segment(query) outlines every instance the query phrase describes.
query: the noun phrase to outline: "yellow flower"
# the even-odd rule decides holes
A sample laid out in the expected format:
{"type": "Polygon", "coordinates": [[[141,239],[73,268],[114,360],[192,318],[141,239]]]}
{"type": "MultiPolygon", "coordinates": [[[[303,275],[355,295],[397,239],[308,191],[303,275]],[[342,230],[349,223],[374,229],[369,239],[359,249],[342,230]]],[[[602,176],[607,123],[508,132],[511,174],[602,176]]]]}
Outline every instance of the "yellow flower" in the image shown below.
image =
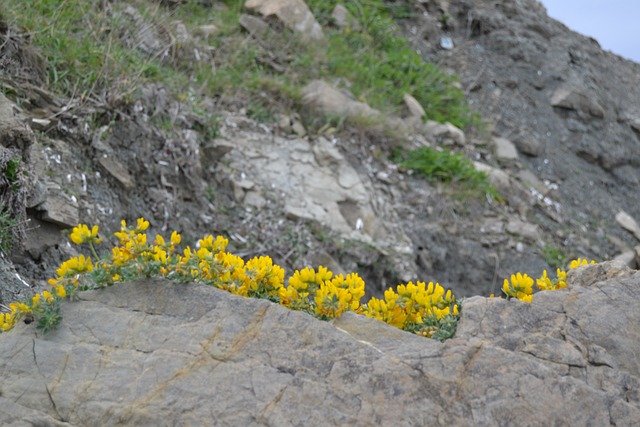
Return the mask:
{"type": "Polygon", "coordinates": [[[317,314],[330,318],[334,318],[339,316],[346,311],[350,309],[351,305],[352,295],[345,289],[338,287],[336,287],[332,281],[325,281],[317,291],[314,299],[316,304],[315,310],[317,314]]]}
{"type": "Polygon", "coordinates": [[[566,280],[567,272],[562,270],[558,268],[557,271],[557,282],[556,289],[562,288],[566,288],[567,287],[566,280]]]}
{"type": "Polygon", "coordinates": [[[54,300],[54,296],[48,291],[44,290],[42,294],[43,299],[48,303],[46,304],[51,304],[54,300]]]}
{"type": "Polygon", "coordinates": [[[555,288],[550,279],[548,278],[546,269],[545,271],[544,269],[542,276],[536,280],[536,286],[541,290],[550,290],[555,289],[555,288]]]}
{"type": "Polygon", "coordinates": [[[140,233],[148,229],[149,225],[150,225],[148,221],[141,217],[137,219],[137,225],[135,229],[136,234],[137,233],[140,233]]]}
{"type": "MultiPolygon", "coordinates": [[[[395,300],[386,298],[385,301],[372,297],[363,309],[363,314],[369,317],[375,318],[393,326],[399,328],[403,328],[407,318],[406,312],[400,307],[395,304],[395,300]]],[[[385,292],[385,296],[387,295],[391,296],[391,293],[396,294],[390,289],[391,292],[385,292]]]]}
{"type": "Polygon", "coordinates": [[[578,258],[578,259],[573,260],[570,262],[569,269],[573,269],[584,265],[593,264],[597,264],[595,260],[593,260],[590,262],[587,261],[587,259],[578,258]]]}
{"type": "Polygon", "coordinates": [[[99,229],[97,225],[94,225],[90,231],[86,224],[81,224],[75,227],[74,227],[70,235],[70,238],[72,242],[79,245],[85,242],[93,242],[100,243],[101,239],[97,238],[99,229]]]}
{"type": "Polygon", "coordinates": [[[58,296],[60,298],[65,298],[66,296],[66,290],[64,286],[60,285],[59,285],[54,288],[55,290],[56,296],[58,296]]]}
{"type": "Polygon", "coordinates": [[[510,277],[511,281],[505,279],[503,286],[503,292],[509,297],[516,298],[525,301],[530,302],[533,294],[532,286],[533,284],[533,279],[524,273],[524,275],[518,272],[510,277]]]}
{"type": "Polygon", "coordinates": [[[0,329],[3,333],[4,332],[8,331],[13,328],[16,322],[16,319],[14,315],[10,313],[0,313],[0,329]]]}
{"type": "Polygon", "coordinates": [[[181,235],[179,234],[175,231],[173,231],[171,235],[170,240],[172,245],[176,245],[180,244],[181,240],[181,235]]]}
{"type": "Polygon", "coordinates": [[[35,308],[40,304],[40,294],[34,294],[32,298],[32,307],[35,308]]]}
{"type": "Polygon", "coordinates": [[[165,245],[165,241],[163,237],[161,235],[157,234],[155,239],[154,244],[158,246],[163,246],[165,245]]]}

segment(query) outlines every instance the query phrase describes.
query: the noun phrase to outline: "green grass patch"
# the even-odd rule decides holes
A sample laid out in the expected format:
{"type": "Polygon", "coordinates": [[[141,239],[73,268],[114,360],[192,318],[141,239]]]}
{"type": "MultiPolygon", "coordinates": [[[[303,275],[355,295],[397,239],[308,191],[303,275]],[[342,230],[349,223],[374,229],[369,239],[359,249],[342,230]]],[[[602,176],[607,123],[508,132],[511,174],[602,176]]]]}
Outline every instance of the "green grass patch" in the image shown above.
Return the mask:
{"type": "Polygon", "coordinates": [[[358,98],[387,113],[400,112],[404,93],[410,93],[424,106],[429,119],[449,122],[462,128],[480,124],[479,116],[468,108],[462,92],[454,87],[455,77],[444,74],[434,65],[423,61],[399,32],[394,20],[411,16],[414,7],[405,2],[386,3],[380,0],[357,2],[343,2],[357,20],[361,29],[339,29],[332,23],[331,12],[338,1],[310,0],[308,4],[324,28],[327,44],[305,43],[289,30],[272,24],[267,34],[257,39],[251,37],[239,26],[239,17],[243,10],[244,0],[225,0],[206,6],[198,2],[188,2],[169,9],[148,0],[105,2],[101,0],[76,1],[64,0],[6,0],[2,11],[7,23],[23,30],[47,60],[47,87],[78,100],[132,100],[136,89],[146,82],[161,82],[177,94],[192,87],[198,94],[249,107],[253,115],[264,121],[278,113],[297,109],[301,87],[313,79],[324,78],[332,81],[339,77],[358,98]],[[192,37],[186,47],[177,42],[175,24],[180,21],[191,36],[196,35],[199,25],[214,24],[218,29],[216,33],[208,37],[192,37]],[[135,35],[143,26],[158,35],[165,49],[151,52],[135,35]],[[194,60],[193,50],[212,53],[204,60],[194,60]]]}
{"type": "Polygon", "coordinates": [[[562,268],[566,263],[569,258],[560,247],[548,244],[542,248],[542,254],[543,258],[548,265],[554,268],[562,268]]]}
{"type": "Polygon", "coordinates": [[[393,159],[397,163],[403,168],[413,171],[417,175],[422,176],[433,182],[441,182],[453,184],[461,189],[489,196],[497,200],[503,200],[498,192],[490,183],[487,175],[475,169],[473,163],[462,154],[448,151],[442,151],[427,147],[421,147],[415,150],[396,154],[393,159]]]}

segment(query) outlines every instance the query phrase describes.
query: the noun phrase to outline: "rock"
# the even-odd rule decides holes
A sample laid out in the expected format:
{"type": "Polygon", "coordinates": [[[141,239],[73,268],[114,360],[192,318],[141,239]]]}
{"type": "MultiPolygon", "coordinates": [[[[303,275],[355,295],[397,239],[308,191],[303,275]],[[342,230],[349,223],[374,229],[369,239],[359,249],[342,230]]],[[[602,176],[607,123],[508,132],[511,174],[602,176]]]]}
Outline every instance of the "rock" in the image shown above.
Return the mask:
{"type": "Polygon", "coordinates": [[[542,145],[539,140],[529,134],[521,135],[514,139],[514,143],[518,150],[523,153],[530,156],[535,157],[539,156],[542,151],[542,145]]]}
{"type": "Polygon", "coordinates": [[[546,196],[550,191],[549,187],[544,184],[537,176],[528,169],[520,169],[517,173],[517,178],[527,187],[534,190],[542,196],[546,196]]]}
{"type": "Polygon", "coordinates": [[[595,96],[590,94],[586,94],[574,88],[570,87],[560,86],[553,94],[551,98],[551,104],[552,106],[565,109],[581,111],[597,118],[604,118],[604,108],[595,100],[595,96]]]}
{"type": "Polygon", "coordinates": [[[615,218],[619,225],[634,235],[636,239],[640,240],[640,227],[634,218],[624,211],[619,211],[615,218]]]}
{"type": "Polygon", "coordinates": [[[518,154],[515,145],[509,140],[505,138],[499,137],[494,137],[492,140],[492,144],[494,151],[495,156],[500,160],[518,160],[518,154]]]}
{"type": "Polygon", "coordinates": [[[0,92],[0,146],[8,148],[15,148],[21,152],[25,161],[29,160],[27,156],[31,145],[35,142],[35,137],[31,129],[27,126],[19,121],[14,111],[14,104],[0,92]]]}
{"type": "Polygon", "coordinates": [[[36,207],[37,211],[42,211],[42,220],[53,223],[69,229],[79,224],[79,210],[77,200],[72,199],[63,193],[62,189],[51,182],[47,190],[47,195],[45,201],[36,207]]]}
{"type": "Polygon", "coordinates": [[[209,163],[216,163],[224,156],[232,150],[236,146],[232,142],[219,138],[217,139],[206,143],[202,148],[204,159],[209,163]]]}
{"type": "Polygon", "coordinates": [[[236,296],[211,287],[149,279],[80,293],[80,302],[62,304],[63,320],[59,329],[42,338],[33,325],[18,324],[13,331],[0,335],[0,369],[3,373],[0,419],[2,426],[32,420],[70,425],[171,425],[182,423],[205,425],[213,419],[220,425],[403,425],[633,425],[640,417],[640,335],[640,273],[606,274],[620,269],[612,263],[608,265],[581,267],[582,271],[591,270],[598,285],[589,287],[574,280],[566,290],[537,293],[532,303],[475,297],[465,300],[456,336],[445,344],[402,331],[378,321],[348,312],[329,324],[267,301],[236,296]]]}
{"type": "Polygon", "coordinates": [[[321,27],[303,0],[247,0],[244,7],[252,11],[256,11],[266,17],[274,15],[287,27],[301,34],[303,38],[319,41],[324,39],[324,35],[321,27]]]}
{"type": "Polygon", "coordinates": [[[97,160],[100,165],[112,176],[127,190],[131,190],[136,187],[134,178],[121,163],[121,162],[112,155],[105,153],[101,153],[97,155],[97,160]]]}
{"type": "Polygon", "coordinates": [[[635,250],[627,251],[620,254],[613,258],[616,261],[620,261],[626,266],[631,269],[636,269],[638,265],[637,260],[638,256],[635,250]]]}
{"type": "Polygon", "coordinates": [[[531,241],[538,242],[540,239],[539,227],[535,224],[530,223],[515,219],[511,219],[506,226],[506,232],[520,236],[521,236],[531,241]]]}
{"type": "Polygon", "coordinates": [[[343,116],[353,119],[361,118],[367,120],[384,121],[384,118],[380,112],[372,108],[365,103],[352,99],[333,86],[321,80],[314,80],[305,86],[302,90],[302,102],[324,114],[332,116],[343,116]]]}
{"type": "Polygon", "coordinates": [[[252,15],[245,14],[241,14],[239,19],[239,23],[248,33],[257,38],[261,38],[268,30],[269,26],[267,22],[260,18],[252,15]]]}
{"type": "MultiPolygon", "coordinates": [[[[203,25],[200,25],[197,29],[197,34],[207,39],[214,35],[218,32],[218,28],[216,25],[212,24],[207,24],[203,25]]],[[[242,18],[242,14],[240,18],[241,20],[242,18]]]]}
{"type": "Polygon", "coordinates": [[[349,29],[357,31],[361,29],[359,22],[351,15],[344,5],[340,4],[336,4],[333,10],[331,15],[333,19],[335,24],[339,27],[345,29],[349,29]]]}
{"type": "Polygon", "coordinates": [[[526,190],[516,181],[512,179],[509,174],[501,170],[479,162],[474,162],[474,167],[481,172],[486,173],[492,186],[495,187],[499,194],[507,201],[509,205],[516,209],[521,216],[525,216],[527,212],[535,202],[536,198],[526,190]]]}
{"type": "Polygon", "coordinates": [[[416,117],[421,118],[425,116],[426,112],[422,106],[414,97],[409,94],[405,93],[403,97],[404,102],[408,110],[410,115],[416,117]]]}
{"type": "Polygon", "coordinates": [[[439,143],[445,145],[453,145],[464,146],[466,139],[464,132],[460,129],[448,122],[444,123],[444,124],[429,120],[424,124],[423,129],[426,137],[439,143]]]}

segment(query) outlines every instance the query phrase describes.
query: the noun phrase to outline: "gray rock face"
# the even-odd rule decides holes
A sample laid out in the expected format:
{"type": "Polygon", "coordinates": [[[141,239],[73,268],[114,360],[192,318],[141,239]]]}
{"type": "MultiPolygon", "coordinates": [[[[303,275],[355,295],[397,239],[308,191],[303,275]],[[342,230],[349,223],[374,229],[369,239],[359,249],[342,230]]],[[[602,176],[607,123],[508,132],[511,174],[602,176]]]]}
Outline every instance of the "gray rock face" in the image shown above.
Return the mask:
{"type": "Polygon", "coordinates": [[[81,302],[63,304],[64,320],[60,329],[43,338],[32,326],[18,325],[14,331],[0,335],[0,368],[3,374],[0,420],[1,425],[135,425],[139,426],[190,425],[296,426],[307,425],[456,425],[461,426],[484,425],[633,425],[640,417],[640,364],[636,356],[640,350],[640,304],[636,294],[640,288],[640,274],[613,262],[574,269],[567,290],[537,294],[532,304],[477,297],[465,301],[456,337],[443,344],[395,329],[378,321],[349,313],[329,324],[264,300],[245,299],[209,287],[174,284],[159,280],[139,281],[81,294],[81,302]]]}

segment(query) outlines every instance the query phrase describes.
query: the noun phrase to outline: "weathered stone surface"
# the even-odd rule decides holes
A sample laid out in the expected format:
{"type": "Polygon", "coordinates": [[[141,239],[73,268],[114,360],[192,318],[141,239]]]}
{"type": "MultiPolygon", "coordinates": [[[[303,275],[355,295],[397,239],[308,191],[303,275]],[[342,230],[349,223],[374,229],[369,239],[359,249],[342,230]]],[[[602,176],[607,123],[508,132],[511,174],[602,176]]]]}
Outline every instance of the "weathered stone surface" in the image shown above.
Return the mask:
{"type": "Polygon", "coordinates": [[[42,212],[42,219],[46,221],[66,227],[71,227],[76,226],[79,222],[79,210],[77,202],[63,192],[59,186],[50,182],[47,189],[47,195],[44,202],[37,206],[36,209],[42,212]]]}
{"type": "Polygon", "coordinates": [[[412,95],[408,94],[404,94],[403,99],[406,106],[411,116],[418,117],[420,118],[425,116],[426,112],[422,106],[412,95]]]}
{"type": "Polygon", "coordinates": [[[268,30],[268,24],[262,19],[258,17],[246,14],[241,14],[239,20],[239,24],[248,32],[252,35],[256,37],[260,37],[264,35],[268,30]]]}
{"type": "Polygon", "coordinates": [[[542,152],[543,146],[540,141],[530,134],[521,135],[514,139],[514,143],[519,151],[525,154],[530,156],[535,157],[539,156],[542,152]]]}
{"type": "Polygon", "coordinates": [[[114,158],[113,156],[106,153],[102,153],[97,156],[97,160],[100,165],[124,187],[125,189],[130,190],[135,187],[135,182],[134,178],[130,175],[126,168],[122,165],[120,161],[114,158]]]}
{"type": "Polygon", "coordinates": [[[540,241],[540,236],[539,227],[535,224],[515,219],[511,219],[506,226],[506,231],[512,234],[518,235],[523,237],[532,241],[540,241]]]}
{"type": "Polygon", "coordinates": [[[338,89],[326,82],[321,80],[314,80],[302,89],[303,103],[316,109],[324,114],[342,116],[350,118],[362,118],[383,121],[384,119],[381,113],[364,103],[351,98],[338,89]]]}
{"type": "Polygon", "coordinates": [[[500,137],[492,138],[492,144],[494,151],[495,155],[498,159],[505,160],[514,160],[518,159],[518,154],[515,145],[509,140],[505,138],[500,137]]]}
{"type": "Polygon", "coordinates": [[[340,4],[336,4],[332,12],[332,17],[336,25],[341,28],[349,28],[357,31],[361,29],[359,22],[349,12],[344,5],[340,4]]]}
{"type": "Polygon", "coordinates": [[[300,33],[304,37],[311,40],[324,40],[324,35],[321,27],[303,0],[247,0],[245,6],[247,9],[259,12],[264,16],[276,15],[288,28],[300,33]]]}
{"type": "Polygon", "coordinates": [[[455,145],[462,146],[465,144],[466,138],[464,132],[460,129],[448,122],[444,124],[429,120],[424,125],[424,132],[427,137],[443,145],[455,145]]]}
{"type": "Polygon", "coordinates": [[[494,186],[500,195],[523,216],[535,202],[535,198],[514,179],[511,178],[508,173],[480,162],[474,162],[474,167],[481,172],[486,173],[492,186],[494,186]]]}
{"type": "Polygon", "coordinates": [[[537,293],[532,303],[475,297],[465,301],[456,337],[443,344],[402,331],[372,319],[348,313],[329,324],[264,300],[241,298],[210,287],[172,283],[158,279],[121,284],[97,291],[81,293],[79,302],[62,304],[64,319],[60,328],[43,338],[32,325],[19,324],[14,331],[0,335],[0,369],[3,373],[0,424],[23,425],[32,422],[74,426],[91,425],[211,425],[273,425],[284,426],[307,425],[458,425],[633,425],[640,417],[640,362],[636,356],[640,350],[640,273],[625,269],[615,262],[598,265],[579,268],[566,290],[537,293]],[[581,277],[589,278],[588,286],[581,286],[581,277]]]}
{"type": "Polygon", "coordinates": [[[619,211],[615,218],[619,225],[631,233],[640,241],[640,226],[633,217],[624,211],[619,211]]]}
{"type": "Polygon", "coordinates": [[[574,88],[561,86],[553,94],[551,98],[551,106],[572,110],[582,111],[596,118],[604,118],[604,108],[595,100],[593,95],[585,94],[574,88]]]}
{"type": "Polygon", "coordinates": [[[0,92],[0,146],[11,148],[15,148],[22,152],[25,157],[28,153],[28,148],[35,142],[35,138],[31,129],[27,126],[19,121],[14,112],[14,104],[10,101],[0,92]]]}

